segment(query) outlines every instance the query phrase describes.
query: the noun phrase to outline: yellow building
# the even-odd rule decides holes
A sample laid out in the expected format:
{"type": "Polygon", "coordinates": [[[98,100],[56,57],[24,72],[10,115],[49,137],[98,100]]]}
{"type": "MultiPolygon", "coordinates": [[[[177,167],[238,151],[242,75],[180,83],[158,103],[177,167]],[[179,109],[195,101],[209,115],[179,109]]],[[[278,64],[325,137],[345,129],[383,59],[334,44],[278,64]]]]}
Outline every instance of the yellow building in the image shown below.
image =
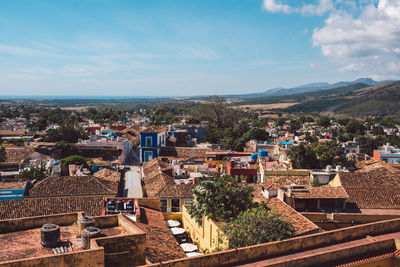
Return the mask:
{"type": "Polygon", "coordinates": [[[182,220],[183,226],[186,231],[190,236],[193,241],[199,246],[200,251],[204,251],[211,252],[228,249],[229,245],[228,241],[219,228],[219,224],[208,218],[203,217],[202,225],[200,226],[190,215],[186,207],[184,207],[182,213],[182,220]]]}

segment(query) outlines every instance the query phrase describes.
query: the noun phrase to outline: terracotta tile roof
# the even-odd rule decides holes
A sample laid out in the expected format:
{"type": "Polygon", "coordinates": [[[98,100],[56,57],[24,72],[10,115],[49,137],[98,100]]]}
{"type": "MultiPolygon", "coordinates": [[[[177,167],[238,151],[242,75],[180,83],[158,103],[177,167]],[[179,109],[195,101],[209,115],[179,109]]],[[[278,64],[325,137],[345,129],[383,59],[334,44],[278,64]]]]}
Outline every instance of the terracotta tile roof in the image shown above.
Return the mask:
{"type": "Polygon", "coordinates": [[[285,203],[277,198],[266,198],[262,195],[261,190],[261,186],[257,185],[255,190],[253,192],[255,202],[260,202],[264,201],[269,208],[275,212],[279,213],[281,215],[296,228],[296,235],[300,235],[312,232],[319,232],[319,227],[312,222],[301,214],[285,203]]]}
{"type": "Polygon", "coordinates": [[[15,148],[6,148],[6,162],[15,162],[22,163],[25,159],[29,158],[32,153],[33,153],[33,149],[31,148],[22,147],[19,147],[15,148]]]}
{"type": "Polygon", "coordinates": [[[0,220],[25,217],[49,215],[56,214],[74,212],[82,211],[91,216],[100,216],[103,208],[103,197],[99,196],[93,196],[79,197],[71,196],[69,197],[37,198],[26,198],[22,200],[10,200],[0,201],[0,220]]]}
{"type": "Polygon", "coordinates": [[[140,137],[140,131],[141,127],[137,125],[133,125],[121,131],[121,132],[125,134],[127,138],[131,141],[139,141],[140,137]]]}
{"type": "Polygon", "coordinates": [[[22,189],[26,187],[27,182],[0,182],[0,190],[9,189],[22,189]]]}
{"type": "Polygon", "coordinates": [[[170,169],[170,166],[166,163],[158,159],[154,159],[150,161],[143,163],[143,178],[144,188],[148,197],[171,197],[192,198],[193,196],[191,188],[191,185],[181,184],[175,184],[174,178],[163,172],[167,169],[170,169]]]}
{"type": "Polygon", "coordinates": [[[344,187],[310,187],[303,191],[292,191],[292,197],[298,199],[345,199],[349,198],[349,196],[343,188],[344,187]]]}
{"type": "Polygon", "coordinates": [[[389,168],[383,167],[380,165],[381,167],[372,169],[369,172],[365,171],[359,171],[351,173],[339,173],[337,178],[340,179],[341,184],[349,195],[348,203],[359,209],[400,209],[400,173],[389,168]]]}
{"type": "Polygon", "coordinates": [[[27,132],[23,129],[18,129],[20,130],[0,130],[0,136],[14,136],[23,135],[27,132]]]}
{"type": "Polygon", "coordinates": [[[311,186],[311,181],[308,175],[303,176],[299,175],[293,176],[295,175],[290,176],[286,175],[275,175],[273,176],[265,176],[266,182],[271,183],[275,183],[283,186],[288,185],[294,184],[298,185],[302,185],[311,186]]]}
{"type": "Polygon", "coordinates": [[[390,172],[385,168],[382,168],[367,172],[342,172],[338,173],[342,186],[346,188],[349,187],[361,188],[380,187],[400,187],[400,173],[396,172],[390,172]]]}
{"type": "Polygon", "coordinates": [[[167,226],[162,212],[146,208],[140,208],[140,222],[135,222],[136,225],[141,229],[146,232],[146,259],[151,262],[154,263],[162,261],[172,260],[186,257],[185,253],[181,248],[176,240],[172,235],[167,226]]]}
{"type": "Polygon", "coordinates": [[[161,147],[159,156],[162,157],[173,157],[178,158],[184,160],[191,158],[201,158],[205,159],[206,157],[206,153],[207,151],[211,151],[211,149],[205,149],[189,147],[161,147]]]}
{"type": "Polygon", "coordinates": [[[400,188],[346,188],[346,192],[347,192],[349,196],[348,203],[353,203],[360,209],[400,209],[400,188]]]}
{"type": "Polygon", "coordinates": [[[113,182],[92,176],[62,176],[60,177],[49,177],[39,182],[32,187],[29,191],[29,196],[59,196],[82,195],[116,195],[118,191],[118,182],[113,182]]]}
{"type": "Polygon", "coordinates": [[[138,133],[141,129],[142,127],[138,125],[132,125],[130,126],[125,129],[121,130],[122,133],[129,133],[127,132],[138,133]]]}
{"type": "Polygon", "coordinates": [[[359,266],[368,265],[368,263],[371,263],[374,267],[376,263],[377,265],[375,266],[382,266],[378,264],[381,263],[382,263],[383,260],[388,258],[392,258],[396,257],[396,261],[398,257],[397,252],[387,252],[389,253],[384,253],[369,257],[362,256],[356,257],[356,259],[346,263],[337,265],[333,265],[336,267],[342,267],[359,266]],[[357,258],[361,258],[362,259],[357,259],[357,258]]]}
{"type": "Polygon", "coordinates": [[[109,181],[116,182],[120,182],[121,174],[120,172],[105,168],[105,169],[100,170],[93,174],[93,176],[109,181]]]}
{"type": "Polygon", "coordinates": [[[151,125],[151,126],[140,131],[142,133],[159,133],[166,132],[167,130],[167,128],[159,126],[151,125]]]}
{"type": "Polygon", "coordinates": [[[277,183],[271,183],[265,182],[267,183],[260,183],[261,186],[267,190],[276,190],[282,187],[283,186],[277,183]]]}

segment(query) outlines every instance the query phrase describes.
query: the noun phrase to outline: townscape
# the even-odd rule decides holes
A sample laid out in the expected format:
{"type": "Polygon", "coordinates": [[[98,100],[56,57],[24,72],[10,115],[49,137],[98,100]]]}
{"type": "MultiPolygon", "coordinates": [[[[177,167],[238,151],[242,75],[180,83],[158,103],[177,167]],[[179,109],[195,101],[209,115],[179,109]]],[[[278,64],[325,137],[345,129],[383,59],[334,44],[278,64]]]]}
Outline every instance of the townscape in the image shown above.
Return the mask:
{"type": "Polygon", "coordinates": [[[233,266],[316,267],[400,267],[400,0],[51,0],[0,0],[0,267],[229,267],[233,266]]]}
{"type": "Polygon", "coordinates": [[[400,124],[396,119],[384,118],[359,119],[287,113],[269,117],[252,110],[239,111],[222,97],[212,96],[200,104],[169,104],[126,111],[98,106],[79,108],[32,107],[12,104],[1,105],[0,222],[1,266],[75,265],[98,266],[134,266],[138,265],[165,266],[265,265],[290,266],[299,263],[306,265],[336,265],[375,261],[396,262],[397,240],[400,223],[400,124]],[[46,241],[45,231],[52,232],[46,241]]]}

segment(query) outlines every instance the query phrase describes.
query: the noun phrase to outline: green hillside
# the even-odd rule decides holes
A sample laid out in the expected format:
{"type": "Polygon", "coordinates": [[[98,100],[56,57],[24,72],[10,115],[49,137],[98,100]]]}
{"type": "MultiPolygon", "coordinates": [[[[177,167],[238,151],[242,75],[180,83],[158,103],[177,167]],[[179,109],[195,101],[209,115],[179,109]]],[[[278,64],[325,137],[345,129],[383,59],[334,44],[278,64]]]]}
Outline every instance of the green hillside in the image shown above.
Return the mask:
{"type": "Polygon", "coordinates": [[[400,81],[396,81],[372,86],[360,83],[342,87],[318,91],[292,95],[276,97],[267,97],[247,99],[239,104],[265,104],[285,102],[298,102],[300,103],[278,111],[293,113],[301,112],[306,113],[322,113],[334,115],[343,115],[355,117],[380,116],[386,116],[400,118],[400,81]]]}

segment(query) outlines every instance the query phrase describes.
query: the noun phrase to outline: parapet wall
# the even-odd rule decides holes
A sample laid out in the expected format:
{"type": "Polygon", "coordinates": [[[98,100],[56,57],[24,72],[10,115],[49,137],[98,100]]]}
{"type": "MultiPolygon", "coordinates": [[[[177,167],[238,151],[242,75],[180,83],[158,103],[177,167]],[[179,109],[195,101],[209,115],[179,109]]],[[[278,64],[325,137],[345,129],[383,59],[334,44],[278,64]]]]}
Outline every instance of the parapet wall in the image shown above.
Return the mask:
{"type": "Polygon", "coordinates": [[[43,224],[50,223],[56,224],[62,226],[70,225],[76,222],[78,218],[78,213],[63,213],[65,214],[60,214],[44,216],[40,216],[23,218],[6,220],[0,220],[0,234],[5,233],[25,230],[35,228],[39,228],[43,226],[43,224]]]}
{"type": "Polygon", "coordinates": [[[346,223],[361,224],[374,222],[393,219],[400,218],[400,215],[374,215],[370,214],[350,213],[334,213],[330,214],[317,212],[301,212],[301,214],[310,220],[314,222],[322,222],[331,221],[339,223],[346,223]]]}
{"type": "Polygon", "coordinates": [[[74,252],[63,254],[52,255],[43,257],[30,258],[21,260],[2,262],[0,264],[1,267],[51,267],[55,266],[59,267],[82,266],[100,267],[104,267],[104,248],[98,248],[96,249],[88,250],[84,251],[74,252]]]}
{"type": "Polygon", "coordinates": [[[170,261],[151,265],[152,266],[167,266],[171,267],[176,266],[213,266],[226,265],[269,257],[274,257],[280,255],[287,255],[297,251],[311,249],[326,246],[330,244],[343,242],[363,238],[369,235],[371,236],[400,231],[400,219],[394,219],[356,226],[304,236],[297,237],[281,241],[278,241],[230,250],[208,254],[207,255],[170,261]]]}

